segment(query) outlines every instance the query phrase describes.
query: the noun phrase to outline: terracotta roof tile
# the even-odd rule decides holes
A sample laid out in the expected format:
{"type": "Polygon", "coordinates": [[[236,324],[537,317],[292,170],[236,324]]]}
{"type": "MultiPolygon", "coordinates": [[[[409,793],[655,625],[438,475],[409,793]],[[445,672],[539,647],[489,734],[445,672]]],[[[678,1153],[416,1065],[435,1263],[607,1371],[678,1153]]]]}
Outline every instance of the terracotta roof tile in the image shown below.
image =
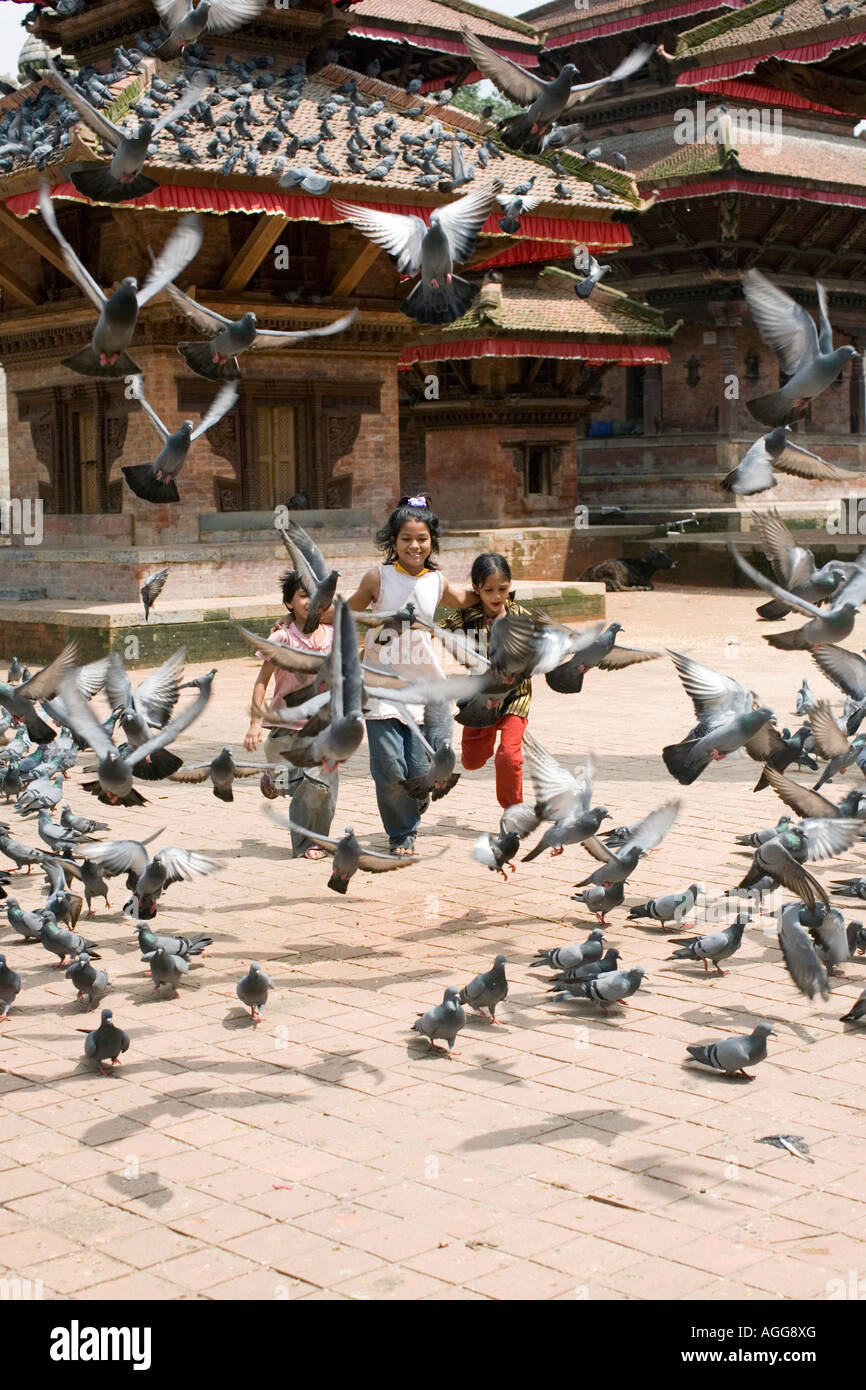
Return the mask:
{"type": "Polygon", "coordinates": [[[462,23],[485,41],[501,40],[512,46],[516,44],[537,47],[537,36],[532,26],[523,20],[500,14],[494,9],[455,0],[359,0],[346,12],[351,20],[381,20],[404,26],[440,30],[458,37],[462,23]]]}
{"type": "Polygon", "coordinates": [[[692,29],[680,36],[675,56],[679,60],[691,60],[698,57],[707,62],[711,60],[725,61],[732,53],[742,50],[774,56],[783,49],[820,43],[835,38],[866,31],[866,17],[862,9],[843,19],[825,17],[817,0],[794,0],[783,5],[781,0],[756,0],[752,4],[692,29]],[[771,27],[784,8],[783,22],[775,28],[771,27]]]}
{"type": "MultiPolygon", "coordinates": [[[[337,88],[352,77],[363,96],[386,101],[386,108],[374,117],[361,116],[362,133],[374,144],[373,125],[393,115],[396,124],[387,144],[399,153],[401,134],[417,135],[429,130],[433,121],[439,121],[445,130],[438,157],[447,161],[457,129],[477,137],[495,129],[467,112],[409,96],[401,89],[332,64],[308,79],[289,127],[301,140],[319,133],[322,118],[318,109],[337,88]],[[412,118],[403,113],[423,104],[424,114],[412,118]]],[[[602,165],[588,165],[565,180],[573,196],[565,201],[554,192],[559,178],[549,167],[553,156],[529,157],[503,150],[504,159],[491,160],[487,170],[477,167],[477,181],[501,179],[507,191],[535,176],[534,191],[544,199],[534,216],[606,221],[614,214],[642,206],[632,176],[602,165]],[[608,200],[597,200],[592,188],[593,178],[614,190],[608,200]]],[[[212,156],[206,150],[214,134],[195,118],[184,120],[185,139],[199,157],[197,162],[182,160],[174,137],[167,131],[161,132],[146,167],[157,178],[170,172],[169,182],[209,183],[230,188],[260,188],[268,182],[277,193],[273,162],[283,153],[287,137],[281,134],[278,148],[261,153],[255,175],[245,169],[245,157],[273,127],[273,116],[264,103],[265,91],[255,91],[250,99],[253,111],[262,123],[252,127],[253,142],[234,136],[234,147],[242,152],[231,175],[219,175],[227,150],[212,156]]],[[[343,108],[329,119],[335,138],[324,141],[324,153],[339,172],[332,176],[331,197],[365,199],[435,206],[444,200],[441,193],[418,186],[418,169],[407,166],[400,156],[384,180],[371,180],[365,175],[380,163],[374,148],[363,152],[364,175],[351,172],[347,164],[346,141],[352,131],[343,108]]],[[[73,127],[70,149],[57,149],[48,162],[48,169],[99,153],[98,139],[80,123],[73,127]]],[[[36,187],[36,172],[32,159],[16,162],[3,180],[5,195],[36,187]]],[[[304,164],[319,172],[315,148],[301,149],[285,163],[287,168],[304,164]]],[[[0,110],[39,91],[35,84],[0,102],[0,110]]],[[[210,107],[216,121],[230,110],[230,101],[210,107]]],[[[219,84],[229,87],[238,79],[217,68],[219,84]]],[[[463,147],[467,165],[477,161],[477,147],[463,147]]],[[[561,155],[563,165],[577,171],[577,159],[561,155]]],[[[129,85],[129,77],[111,89],[119,94],[129,85]]],[[[162,77],[171,77],[161,65],[162,77]]],[[[269,89],[272,98],[279,85],[269,89]]]]}
{"type": "Polygon", "coordinates": [[[573,336],[580,338],[618,338],[629,335],[649,339],[670,339],[676,330],[665,326],[661,313],[602,286],[598,287],[589,299],[579,298],[573,291],[580,278],[557,268],[546,268],[533,286],[504,286],[501,309],[497,311],[494,323],[477,305],[441,332],[442,338],[463,337],[483,331],[483,336],[511,335],[524,336],[531,331],[532,335],[573,336]]]}
{"type": "MultiPolygon", "coordinates": [[[[595,26],[601,20],[626,19],[635,21],[629,27],[639,27],[639,22],[644,15],[663,16],[665,11],[679,8],[683,0],[599,0],[599,4],[592,0],[583,7],[571,4],[566,1],[555,6],[543,6],[525,12],[523,18],[534,25],[539,34],[557,35],[561,30],[586,28],[595,26]]],[[[705,0],[696,13],[727,10],[736,4],[736,0],[705,0]]]]}
{"type": "MultiPolygon", "coordinates": [[[[719,143],[712,139],[692,144],[676,145],[669,136],[665,148],[658,144],[645,147],[643,157],[635,152],[630,162],[641,186],[646,189],[665,180],[687,179],[697,174],[716,172],[727,168],[735,174],[737,169],[810,186],[823,185],[838,186],[859,193],[864,191],[864,151],[862,143],[849,136],[785,126],[783,116],[778,125],[766,126],[762,139],[746,125],[732,119],[730,158],[719,143]]],[[[777,113],[766,111],[766,115],[771,121],[777,113]]],[[[708,117],[713,104],[707,103],[708,117]]]]}

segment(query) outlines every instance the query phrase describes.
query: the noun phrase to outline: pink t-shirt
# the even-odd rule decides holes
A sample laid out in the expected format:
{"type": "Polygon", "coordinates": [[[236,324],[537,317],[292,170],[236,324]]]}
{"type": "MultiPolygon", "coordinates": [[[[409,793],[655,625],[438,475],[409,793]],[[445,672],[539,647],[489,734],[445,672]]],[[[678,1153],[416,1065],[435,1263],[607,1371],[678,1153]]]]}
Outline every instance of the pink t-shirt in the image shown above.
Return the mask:
{"type": "MultiPolygon", "coordinates": [[[[293,619],[284,618],[271,630],[268,640],[281,645],[303,650],[326,653],[331,649],[333,637],[333,627],[321,623],[311,635],[304,634],[297,626],[293,619]]],[[[271,704],[278,709],[285,707],[285,696],[303,686],[312,683],[313,676],[304,672],[294,672],[277,667],[275,671],[271,704]]],[[[291,727],[280,723],[277,727],[291,727]]],[[[257,653],[266,661],[264,654],[257,653]]]]}

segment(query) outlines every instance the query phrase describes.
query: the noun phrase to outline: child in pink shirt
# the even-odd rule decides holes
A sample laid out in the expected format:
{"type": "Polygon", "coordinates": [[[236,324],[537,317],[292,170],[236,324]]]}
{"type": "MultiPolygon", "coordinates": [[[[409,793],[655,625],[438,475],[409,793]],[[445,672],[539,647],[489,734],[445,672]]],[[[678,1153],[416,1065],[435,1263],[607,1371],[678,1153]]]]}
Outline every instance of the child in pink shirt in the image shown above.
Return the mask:
{"type": "MultiPolygon", "coordinates": [[[[265,660],[257,676],[253,692],[250,726],[244,739],[244,747],[251,752],[259,748],[265,728],[269,730],[264,752],[269,763],[285,773],[278,791],[275,778],[267,770],[261,777],[261,792],[270,799],[280,794],[291,795],[290,816],[294,822],[322,834],[328,834],[334,813],[338,786],[338,773],[296,768],[280,756],[280,750],[291,745],[294,733],[303,726],[303,720],[287,724],[263,717],[256,712],[264,708],[267,689],[273,675],[274,683],[271,707],[274,712],[285,707],[287,695],[312,681],[313,675],[283,669],[265,660]]],[[[288,614],[269,633],[269,641],[298,649],[325,654],[331,650],[333,627],[321,622],[311,635],[302,631],[308,613],[310,598],[296,572],[290,571],[282,577],[282,598],[288,614]]],[[[322,858],[326,854],[307,838],[292,832],[293,857],[322,858]]]]}

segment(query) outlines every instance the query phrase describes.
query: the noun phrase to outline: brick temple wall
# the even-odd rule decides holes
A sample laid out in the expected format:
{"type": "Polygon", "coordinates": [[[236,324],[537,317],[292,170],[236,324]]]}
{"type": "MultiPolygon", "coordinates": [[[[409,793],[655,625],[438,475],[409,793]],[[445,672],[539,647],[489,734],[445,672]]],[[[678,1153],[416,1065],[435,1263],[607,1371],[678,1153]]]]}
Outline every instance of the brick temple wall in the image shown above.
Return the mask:
{"type": "Polygon", "coordinates": [[[499,423],[455,430],[439,429],[428,432],[426,450],[426,473],[427,489],[441,517],[454,525],[475,521],[514,524],[521,518],[531,525],[533,514],[571,513],[577,499],[575,430],[573,425],[514,427],[499,423]],[[525,441],[547,443],[561,447],[561,464],[553,474],[551,495],[535,498],[525,497],[522,472],[515,468],[513,446],[525,441]]]}

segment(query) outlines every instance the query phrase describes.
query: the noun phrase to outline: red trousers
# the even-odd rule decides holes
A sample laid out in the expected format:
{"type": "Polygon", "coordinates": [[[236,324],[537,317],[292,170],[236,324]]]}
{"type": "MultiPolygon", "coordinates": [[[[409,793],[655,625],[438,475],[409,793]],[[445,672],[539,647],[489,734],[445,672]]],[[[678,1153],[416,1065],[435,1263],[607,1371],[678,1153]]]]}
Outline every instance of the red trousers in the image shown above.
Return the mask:
{"type": "Polygon", "coordinates": [[[494,725],[484,728],[474,728],[464,727],[462,738],[462,766],[468,770],[476,770],[482,767],[493,754],[497,732],[501,735],[495,755],[496,788],[498,801],[501,807],[506,808],[522,801],[523,736],[528,720],[519,716],[507,714],[494,725]]]}

